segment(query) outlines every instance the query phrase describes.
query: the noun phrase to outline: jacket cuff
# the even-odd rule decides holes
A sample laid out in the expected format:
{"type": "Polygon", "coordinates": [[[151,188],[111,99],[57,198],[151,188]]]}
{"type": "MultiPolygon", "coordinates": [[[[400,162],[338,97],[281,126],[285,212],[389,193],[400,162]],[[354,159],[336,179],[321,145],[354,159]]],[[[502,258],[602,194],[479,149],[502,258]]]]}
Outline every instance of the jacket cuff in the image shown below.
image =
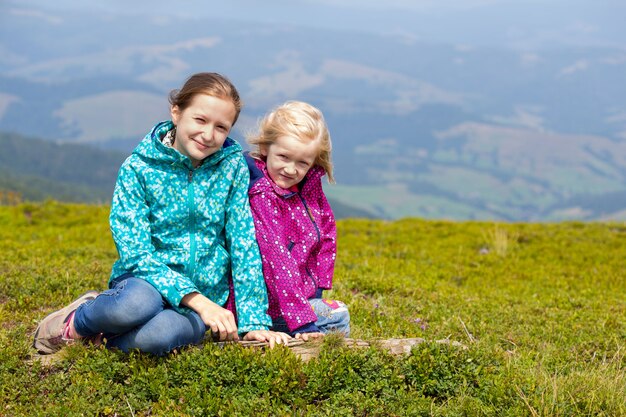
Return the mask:
{"type": "Polygon", "coordinates": [[[189,286],[187,287],[176,288],[177,291],[170,294],[166,300],[175,308],[188,308],[181,305],[183,298],[187,295],[195,292],[201,294],[199,290],[194,287],[189,286]]]}
{"type": "Polygon", "coordinates": [[[314,324],[316,323],[311,322],[300,327],[289,333],[294,335],[300,333],[316,333],[320,332],[320,329],[314,324]]]}

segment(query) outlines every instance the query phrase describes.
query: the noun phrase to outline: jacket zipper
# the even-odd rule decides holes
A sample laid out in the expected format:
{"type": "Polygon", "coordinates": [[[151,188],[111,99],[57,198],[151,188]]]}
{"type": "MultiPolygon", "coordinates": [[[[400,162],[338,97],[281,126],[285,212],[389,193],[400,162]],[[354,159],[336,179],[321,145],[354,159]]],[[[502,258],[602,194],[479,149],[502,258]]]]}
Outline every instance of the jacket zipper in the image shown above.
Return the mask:
{"type": "Polygon", "coordinates": [[[313,225],[316,231],[317,234],[317,238],[318,244],[321,240],[321,234],[319,229],[304,199],[300,193],[298,193],[298,195],[303,204],[307,214],[313,225]]]}
{"type": "MultiPolygon", "coordinates": [[[[298,193],[298,195],[300,199],[303,204],[307,214],[313,225],[316,231],[317,235],[317,242],[319,243],[321,240],[321,234],[319,229],[304,199],[300,193],[298,193]]],[[[305,269],[310,279],[316,288],[317,288],[317,284],[314,279],[310,270],[307,265],[305,269]]]]}
{"type": "Polygon", "coordinates": [[[192,276],[195,269],[195,254],[196,250],[195,231],[195,214],[194,207],[195,191],[193,181],[193,170],[189,170],[188,175],[188,197],[187,201],[189,216],[189,228],[190,250],[190,258],[188,266],[188,276],[192,276]]]}

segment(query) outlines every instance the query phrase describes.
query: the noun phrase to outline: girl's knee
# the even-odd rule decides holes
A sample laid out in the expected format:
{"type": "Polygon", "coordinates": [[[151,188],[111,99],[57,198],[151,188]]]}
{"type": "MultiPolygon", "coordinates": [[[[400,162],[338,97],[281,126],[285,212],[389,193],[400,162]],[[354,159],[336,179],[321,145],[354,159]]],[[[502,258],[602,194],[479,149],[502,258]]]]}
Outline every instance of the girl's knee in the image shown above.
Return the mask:
{"type": "Polygon", "coordinates": [[[313,299],[309,301],[313,309],[318,316],[323,316],[329,319],[336,317],[338,318],[340,317],[349,319],[349,313],[348,308],[346,304],[338,300],[324,299],[313,299]]]}
{"type": "Polygon", "coordinates": [[[348,308],[346,304],[338,300],[320,299],[315,299],[313,300],[309,300],[318,318],[316,324],[323,333],[334,332],[342,333],[345,337],[349,336],[350,330],[350,316],[348,308]]]}
{"type": "Polygon", "coordinates": [[[331,323],[338,331],[342,332],[345,336],[349,336],[350,328],[350,315],[349,311],[347,307],[344,303],[338,302],[342,305],[340,308],[333,310],[331,323]]]}
{"type": "Polygon", "coordinates": [[[116,302],[119,311],[136,315],[141,316],[151,317],[159,313],[163,308],[163,299],[160,293],[149,283],[141,279],[135,278],[130,278],[118,294],[116,302]]]}
{"type": "Polygon", "coordinates": [[[182,315],[172,310],[165,310],[155,317],[138,332],[135,338],[136,347],[145,352],[157,355],[163,355],[177,348],[189,345],[197,344],[202,341],[206,331],[206,327],[197,314],[182,315]]]}
{"type": "Polygon", "coordinates": [[[95,302],[101,303],[98,309],[101,317],[93,320],[105,322],[107,330],[113,333],[122,332],[147,322],[160,313],[164,307],[163,299],[159,292],[149,283],[141,279],[132,277],[118,283],[111,289],[101,294],[95,302]]]}

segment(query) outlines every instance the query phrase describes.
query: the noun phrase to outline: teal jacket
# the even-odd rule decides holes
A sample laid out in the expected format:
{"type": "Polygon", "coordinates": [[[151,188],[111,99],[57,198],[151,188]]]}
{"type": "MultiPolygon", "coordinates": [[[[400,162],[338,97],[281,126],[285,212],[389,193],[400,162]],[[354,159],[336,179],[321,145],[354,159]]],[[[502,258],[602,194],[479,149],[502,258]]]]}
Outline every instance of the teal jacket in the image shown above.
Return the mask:
{"type": "Polygon", "coordinates": [[[201,166],[194,170],[189,159],[173,148],[164,146],[160,141],[174,125],[168,121],[156,125],[121,166],[114,191],[110,216],[110,227],[120,257],[113,266],[110,281],[124,274],[130,273],[151,283],[174,309],[180,312],[190,311],[179,303],[190,292],[199,292],[223,307],[229,296],[229,279],[232,275],[239,334],[254,330],[266,330],[272,323],[267,311],[267,293],[247,194],[249,181],[248,169],[239,144],[228,137],[221,150],[206,158],[201,166]]]}

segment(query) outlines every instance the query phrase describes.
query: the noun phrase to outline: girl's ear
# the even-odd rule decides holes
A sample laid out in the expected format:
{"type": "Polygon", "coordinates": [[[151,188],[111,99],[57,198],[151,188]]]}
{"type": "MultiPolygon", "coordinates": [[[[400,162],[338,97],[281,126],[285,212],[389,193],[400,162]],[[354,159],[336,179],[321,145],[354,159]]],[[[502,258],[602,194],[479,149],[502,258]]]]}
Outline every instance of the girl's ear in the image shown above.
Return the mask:
{"type": "Polygon", "coordinates": [[[263,157],[267,157],[269,146],[270,145],[263,144],[261,145],[259,145],[259,149],[260,153],[263,157]]]}
{"type": "Polygon", "coordinates": [[[176,105],[174,105],[170,107],[170,112],[172,121],[174,125],[178,125],[178,122],[180,118],[181,113],[178,106],[176,105]]]}

